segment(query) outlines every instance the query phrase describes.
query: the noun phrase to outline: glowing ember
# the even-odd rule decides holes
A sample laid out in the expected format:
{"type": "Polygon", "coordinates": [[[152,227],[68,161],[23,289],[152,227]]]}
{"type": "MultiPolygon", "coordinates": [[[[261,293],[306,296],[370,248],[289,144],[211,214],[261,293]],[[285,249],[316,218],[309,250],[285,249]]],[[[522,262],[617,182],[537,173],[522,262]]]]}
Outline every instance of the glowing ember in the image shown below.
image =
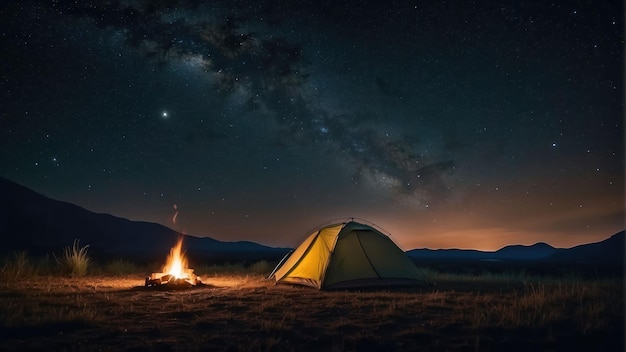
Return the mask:
{"type": "Polygon", "coordinates": [[[151,287],[167,284],[172,284],[180,286],[191,286],[201,284],[199,277],[193,273],[193,269],[187,268],[187,260],[182,251],[182,236],[175,246],[171,249],[166,262],[161,273],[152,273],[150,277],[146,278],[146,286],[151,287]]]}

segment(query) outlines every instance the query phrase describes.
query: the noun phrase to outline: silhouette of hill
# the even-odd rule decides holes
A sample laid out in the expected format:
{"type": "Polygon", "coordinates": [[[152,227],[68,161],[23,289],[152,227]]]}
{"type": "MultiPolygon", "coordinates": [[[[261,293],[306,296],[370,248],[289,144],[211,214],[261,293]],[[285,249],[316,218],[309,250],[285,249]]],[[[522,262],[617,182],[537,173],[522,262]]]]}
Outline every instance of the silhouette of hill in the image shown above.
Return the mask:
{"type": "Polygon", "coordinates": [[[555,248],[546,243],[540,242],[529,246],[519,245],[512,245],[506,246],[500,249],[494,253],[498,259],[539,259],[547,257],[555,254],[562,251],[563,249],[555,248]]]}
{"type": "Polygon", "coordinates": [[[436,249],[420,248],[406,251],[407,255],[414,258],[435,259],[479,259],[477,260],[485,259],[489,259],[488,254],[490,252],[485,252],[477,250],[455,249],[436,249]]]}
{"type": "MultiPolygon", "coordinates": [[[[3,200],[0,204],[0,234],[3,239],[3,244],[0,248],[0,254],[15,251],[26,251],[31,254],[40,255],[53,252],[58,253],[64,248],[71,245],[75,239],[80,239],[80,245],[89,245],[89,254],[98,257],[164,258],[181,234],[160,224],[138,221],[133,221],[107,214],[99,214],[70,203],[54,200],[8,180],[0,177],[0,192],[3,196],[3,200]]],[[[201,238],[186,234],[183,245],[190,256],[226,256],[230,255],[240,257],[253,254],[264,256],[268,254],[279,257],[289,249],[268,247],[251,242],[224,242],[206,237],[201,238]]]]}
{"type": "Polygon", "coordinates": [[[604,241],[576,246],[564,251],[556,253],[547,258],[548,260],[557,261],[555,260],[568,261],[586,262],[609,263],[623,263],[625,246],[625,231],[620,231],[604,241]]]}
{"type": "Polygon", "coordinates": [[[563,250],[555,248],[545,243],[537,243],[529,246],[523,245],[512,245],[506,246],[496,251],[484,251],[456,249],[436,249],[436,250],[424,248],[407,251],[407,254],[411,257],[419,258],[440,259],[446,258],[455,259],[499,260],[525,260],[545,258],[556,253],[563,250]]]}
{"type": "Polygon", "coordinates": [[[555,248],[543,242],[537,243],[529,246],[523,245],[512,245],[506,246],[496,251],[486,251],[451,249],[430,249],[424,248],[407,251],[407,255],[414,259],[426,259],[430,260],[449,259],[479,260],[486,261],[523,260],[546,261],[593,262],[611,264],[619,264],[623,263],[624,257],[624,231],[622,231],[601,242],[580,245],[569,249],[561,248],[555,248]]]}
{"type": "MultiPolygon", "coordinates": [[[[4,195],[0,206],[0,234],[4,240],[0,250],[0,255],[13,251],[27,251],[31,254],[40,255],[54,252],[59,253],[64,248],[71,245],[75,239],[79,239],[81,245],[90,245],[89,253],[95,257],[123,257],[161,259],[167,254],[180,234],[161,224],[130,220],[107,214],[98,214],[73,204],[49,198],[0,176],[0,194],[4,195]]],[[[493,252],[456,249],[415,249],[407,251],[407,255],[415,260],[464,260],[497,261],[512,260],[557,262],[593,262],[622,265],[624,256],[624,230],[603,241],[577,246],[569,249],[555,248],[543,242],[530,245],[510,245],[493,252]]],[[[279,259],[290,249],[269,247],[249,241],[225,242],[206,237],[184,235],[184,248],[190,257],[233,259],[268,258],[279,259]]]]}

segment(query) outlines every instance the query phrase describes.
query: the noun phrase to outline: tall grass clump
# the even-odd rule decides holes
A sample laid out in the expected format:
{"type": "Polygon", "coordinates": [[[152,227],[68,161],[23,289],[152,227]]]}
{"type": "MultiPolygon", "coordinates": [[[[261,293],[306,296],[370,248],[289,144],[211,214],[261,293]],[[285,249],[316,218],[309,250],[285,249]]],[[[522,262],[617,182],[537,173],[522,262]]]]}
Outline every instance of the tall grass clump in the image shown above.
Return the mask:
{"type": "Polygon", "coordinates": [[[23,251],[14,252],[6,258],[5,257],[5,262],[0,271],[3,280],[8,281],[19,279],[28,276],[34,275],[36,272],[35,268],[33,264],[28,256],[27,252],[23,251]]]}
{"type": "Polygon", "coordinates": [[[60,258],[55,257],[63,272],[68,274],[73,277],[81,277],[86,275],[88,269],[91,264],[91,260],[87,254],[88,244],[80,248],[79,240],[75,240],[71,247],[66,247],[63,254],[60,258]]]}

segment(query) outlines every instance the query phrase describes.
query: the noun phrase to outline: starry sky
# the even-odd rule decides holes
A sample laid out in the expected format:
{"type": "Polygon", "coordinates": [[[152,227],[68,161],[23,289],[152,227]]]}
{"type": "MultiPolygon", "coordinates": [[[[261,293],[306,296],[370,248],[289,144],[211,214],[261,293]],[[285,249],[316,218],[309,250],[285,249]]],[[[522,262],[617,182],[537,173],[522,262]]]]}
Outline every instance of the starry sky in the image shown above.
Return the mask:
{"type": "Polygon", "coordinates": [[[336,219],[359,218],[381,226],[403,248],[472,248],[492,251],[509,244],[531,244],[541,241],[560,248],[602,240],[624,228],[623,10],[621,1],[376,1],[170,0],[84,1],[14,1],[1,5],[0,118],[0,175],[47,196],[129,219],[161,223],[183,233],[229,241],[248,240],[271,246],[295,247],[313,228],[336,219]]]}

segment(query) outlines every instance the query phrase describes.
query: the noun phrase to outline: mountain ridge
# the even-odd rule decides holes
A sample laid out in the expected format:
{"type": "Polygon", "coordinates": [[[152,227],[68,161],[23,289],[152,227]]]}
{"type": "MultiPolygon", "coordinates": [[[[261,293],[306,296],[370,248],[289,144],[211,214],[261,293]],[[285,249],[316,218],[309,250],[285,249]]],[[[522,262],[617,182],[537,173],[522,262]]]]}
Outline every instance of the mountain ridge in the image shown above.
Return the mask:
{"type": "Polygon", "coordinates": [[[559,260],[563,261],[567,260],[572,261],[590,261],[616,263],[623,262],[624,254],[624,229],[604,240],[596,242],[578,245],[570,248],[556,248],[544,242],[540,242],[530,245],[507,245],[495,251],[484,251],[469,249],[437,249],[421,248],[410,250],[406,252],[408,256],[414,259],[470,259],[488,261],[492,260],[496,261],[501,260],[532,260],[555,261],[559,260]]]}
{"type": "Polygon", "coordinates": [[[80,245],[89,245],[89,252],[97,256],[124,256],[147,257],[167,254],[179,236],[184,236],[184,246],[189,254],[219,254],[252,252],[261,253],[285,253],[290,249],[270,247],[248,241],[224,242],[212,238],[181,234],[163,225],[142,221],[135,221],[108,214],[96,213],[71,203],[52,199],[0,176],[0,194],[5,195],[5,201],[0,203],[0,234],[4,239],[1,251],[26,251],[36,254],[45,254],[59,250],[72,244],[75,239],[80,239],[80,245]]]}
{"type": "MultiPolygon", "coordinates": [[[[161,256],[169,251],[179,236],[185,236],[184,245],[188,253],[200,255],[218,255],[225,256],[246,253],[271,254],[279,257],[288,252],[290,248],[269,247],[258,243],[247,241],[224,242],[208,237],[200,237],[187,234],[183,235],[163,225],[144,221],[135,221],[108,214],[96,213],[71,203],[52,199],[0,176],[0,194],[5,195],[5,201],[0,203],[0,234],[4,239],[0,252],[25,250],[37,254],[46,254],[71,245],[75,239],[80,239],[82,245],[90,245],[90,253],[106,256],[161,256]]],[[[514,244],[505,246],[495,251],[483,251],[471,249],[437,249],[419,248],[406,251],[407,255],[414,260],[427,259],[464,259],[490,261],[511,260],[554,260],[616,262],[623,262],[624,230],[603,241],[579,245],[571,248],[556,248],[544,242],[527,245],[514,244]]]]}

